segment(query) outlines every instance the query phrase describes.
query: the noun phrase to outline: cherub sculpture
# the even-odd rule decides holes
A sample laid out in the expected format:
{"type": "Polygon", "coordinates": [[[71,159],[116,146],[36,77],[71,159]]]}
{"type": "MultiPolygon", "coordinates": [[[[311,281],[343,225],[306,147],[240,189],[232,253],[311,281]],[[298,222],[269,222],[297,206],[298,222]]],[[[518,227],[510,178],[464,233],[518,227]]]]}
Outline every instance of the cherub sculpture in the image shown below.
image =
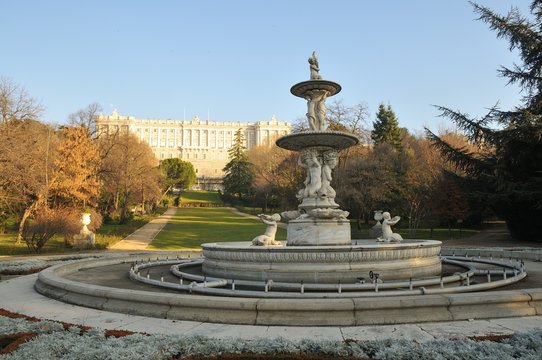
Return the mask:
{"type": "Polygon", "coordinates": [[[315,150],[311,149],[306,149],[302,151],[299,159],[298,164],[303,167],[307,168],[307,176],[304,182],[305,188],[299,191],[297,197],[300,199],[311,197],[315,197],[317,195],[317,191],[321,188],[322,184],[322,166],[318,158],[318,154],[315,150]]]}
{"type": "Polygon", "coordinates": [[[269,215],[261,214],[257,215],[264,224],[268,225],[266,229],[264,234],[256,237],[252,240],[252,244],[258,246],[265,246],[282,245],[282,243],[275,240],[275,237],[277,229],[277,222],[281,221],[281,216],[278,214],[269,215]]]}
{"type": "Polygon", "coordinates": [[[334,199],[336,195],[335,191],[330,185],[332,178],[332,170],[337,166],[338,160],[338,156],[337,152],[332,150],[324,153],[323,158],[323,162],[321,179],[321,186],[318,192],[318,196],[323,196],[334,199]]]}
{"type": "Polygon", "coordinates": [[[392,218],[389,212],[382,212],[382,237],[377,238],[377,242],[401,242],[403,239],[400,234],[393,233],[391,226],[396,224],[400,219],[399,215],[392,218]]]}

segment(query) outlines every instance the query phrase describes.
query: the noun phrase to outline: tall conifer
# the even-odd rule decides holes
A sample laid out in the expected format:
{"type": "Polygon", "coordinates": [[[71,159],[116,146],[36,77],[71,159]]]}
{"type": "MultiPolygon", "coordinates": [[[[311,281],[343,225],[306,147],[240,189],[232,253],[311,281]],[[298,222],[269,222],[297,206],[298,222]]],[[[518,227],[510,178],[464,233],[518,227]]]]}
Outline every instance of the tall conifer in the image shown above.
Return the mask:
{"type": "Polygon", "coordinates": [[[384,107],[384,104],[380,104],[379,109],[376,115],[376,121],[373,122],[373,127],[374,129],[371,134],[372,139],[376,145],[383,143],[388,143],[398,150],[402,148],[402,140],[401,131],[399,127],[398,120],[390,105],[384,107]]]}
{"type": "Polygon", "coordinates": [[[254,172],[252,166],[245,152],[244,137],[241,129],[238,129],[234,136],[234,141],[232,146],[228,151],[229,161],[224,168],[225,176],[223,182],[225,193],[235,196],[241,200],[254,192],[253,188],[254,172]]]}
{"type": "Polygon", "coordinates": [[[517,239],[542,241],[542,233],[535,224],[542,216],[542,0],[534,0],[531,4],[531,17],[520,15],[518,8],[514,8],[505,16],[498,15],[486,7],[474,4],[474,11],[479,15],[479,19],[489,24],[490,29],[496,31],[497,37],[508,40],[510,50],[517,50],[522,63],[513,65],[513,68],[501,67],[498,71],[501,76],[508,78],[508,83],[520,85],[524,96],[523,102],[513,110],[504,111],[495,106],[481,119],[473,119],[462,113],[445,107],[437,107],[442,111],[442,115],[454,121],[472,143],[478,145],[480,152],[474,153],[453,146],[426,129],[427,134],[437,148],[452,162],[467,174],[467,178],[473,182],[479,190],[477,192],[496,213],[505,219],[512,236],[517,239]]]}

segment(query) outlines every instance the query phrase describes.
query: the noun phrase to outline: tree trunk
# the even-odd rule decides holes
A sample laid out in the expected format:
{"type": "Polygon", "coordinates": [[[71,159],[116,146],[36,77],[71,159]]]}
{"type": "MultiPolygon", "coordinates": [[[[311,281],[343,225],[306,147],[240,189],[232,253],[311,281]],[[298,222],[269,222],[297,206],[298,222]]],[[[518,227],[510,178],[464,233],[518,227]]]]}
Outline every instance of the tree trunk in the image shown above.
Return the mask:
{"type": "Polygon", "coordinates": [[[114,207],[117,212],[119,208],[119,198],[120,196],[119,191],[117,191],[115,196],[114,203],[114,207]]]}
{"type": "Polygon", "coordinates": [[[17,237],[16,244],[20,244],[22,241],[22,236],[25,224],[27,220],[34,210],[35,206],[35,202],[25,209],[25,210],[19,224],[18,233],[17,237]]]}
{"type": "Polygon", "coordinates": [[[170,185],[165,191],[158,199],[156,203],[157,206],[160,205],[161,201],[167,194],[169,192],[173,186],[174,185],[170,185]]]}

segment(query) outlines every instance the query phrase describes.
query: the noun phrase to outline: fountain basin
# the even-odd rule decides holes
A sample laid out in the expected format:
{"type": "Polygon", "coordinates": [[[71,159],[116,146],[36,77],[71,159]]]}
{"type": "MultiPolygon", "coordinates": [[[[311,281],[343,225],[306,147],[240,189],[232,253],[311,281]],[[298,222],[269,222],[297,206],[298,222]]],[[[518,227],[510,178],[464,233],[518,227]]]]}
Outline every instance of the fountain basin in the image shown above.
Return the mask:
{"type": "Polygon", "coordinates": [[[276,145],[287,150],[298,151],[309,147],[316,148],[320,148],[323,150],[333,149],[340,150],[353,146],[359,143],[359,139],[355,135],[343,132],[326,130],[327,131],[306,131],[285,135],[276,140],[276,145]]]}
{"type": "Polygon", "coordinates": [[[410,278],[421,278],[440,275],[442,270],[440,258],[441,242],[434,240],[405,240],[400,243],[378,243],[374,240],[353,240],[351,245],[315,246],[281,246],[254,246],[249,242],[207,243],[202,245],[204,258],[202,269],[206,275],[228,279],[261,280],[269,280],[287,282],[328,283],[347,282],[357,282],[361,277],[369,281],[369,272],[378,273],[381,280],[406,280],[410,278]]]}

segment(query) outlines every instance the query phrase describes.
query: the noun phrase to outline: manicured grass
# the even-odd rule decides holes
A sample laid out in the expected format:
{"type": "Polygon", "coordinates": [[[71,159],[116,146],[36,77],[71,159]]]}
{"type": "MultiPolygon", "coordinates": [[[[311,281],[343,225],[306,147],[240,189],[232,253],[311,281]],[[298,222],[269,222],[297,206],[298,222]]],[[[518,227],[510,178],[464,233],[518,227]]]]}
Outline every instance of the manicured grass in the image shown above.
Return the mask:
{"type": "MultiPolygon", "coordinates": [[[[135,217],[124,224],[103,224],[96,232],[96,250],[102,250],[116,243],[132,233],[139,228],[147,223],[153,218],[164,212],[166,208],[159,208],[156,215],[144,215],[135,217]]],[[[30,255],[35,254],[30,252],[25,242],[19,244],[15,244],[16,234],[14,230],[7,234],[0,234],[0,255],[30,255]]],[[[65,247],[63,236],[53,236],[45,245],[41,250],[39,254],[47,254],[66,253],[79,252],[71,247],[65,247]]]]}
{"type": "MultiPolygon", "coordinates": [[[[187,249],[200,249],[201,243],[216,242],[250,241],[255,237],[264,233],[266,225],[255,219],[240,216],[233,213],[227,208],[215,207],[217,208],[179,208],[176,214],[172,219],[151,243],[150,248],[162,250],[187,249]]],[[[286,230],[279,228],[276,235],[277,240],[286,240],[286,230]]]]}
{"type": "MultiPolygon", "coordinates": [[[[28,247],[24,241],[19,244],[15,244],[16,234],[2,234],[0,237],[0,256],[3,255],[11,256],[16,255],[33,255],[34,253],[29,251],[28,247]]],[[[79,252],[70,246],[66,248],[63,236],[55,236],[49,240],[41,250],[39,254],[61,254],[79,252]]],[[[123,237],[119,235],[112,235],[96,234],[96,250],[102,250],[111,245],[123,239],[123,237]]]]}
{"type": "Polygon", "coordinates": [[[222,202],[219,195],[217,191],[185,191],[181,193],[181,204],[192,203],[208,203],[221,204],[222,202]]]}
{"type": "MultiPolygon", "coordinates": [[[[0,255],[28,255],[32,254],[24,241],[19,244],[15,243],[16,238],[16,234],[12,233],[7,234],[0,234],[0,255]]],[[[72,251],[64,246],[64,239],[61,237],[54,237],[48,241],[42,249],[41,253],[64,253],[72,251]]]]}

